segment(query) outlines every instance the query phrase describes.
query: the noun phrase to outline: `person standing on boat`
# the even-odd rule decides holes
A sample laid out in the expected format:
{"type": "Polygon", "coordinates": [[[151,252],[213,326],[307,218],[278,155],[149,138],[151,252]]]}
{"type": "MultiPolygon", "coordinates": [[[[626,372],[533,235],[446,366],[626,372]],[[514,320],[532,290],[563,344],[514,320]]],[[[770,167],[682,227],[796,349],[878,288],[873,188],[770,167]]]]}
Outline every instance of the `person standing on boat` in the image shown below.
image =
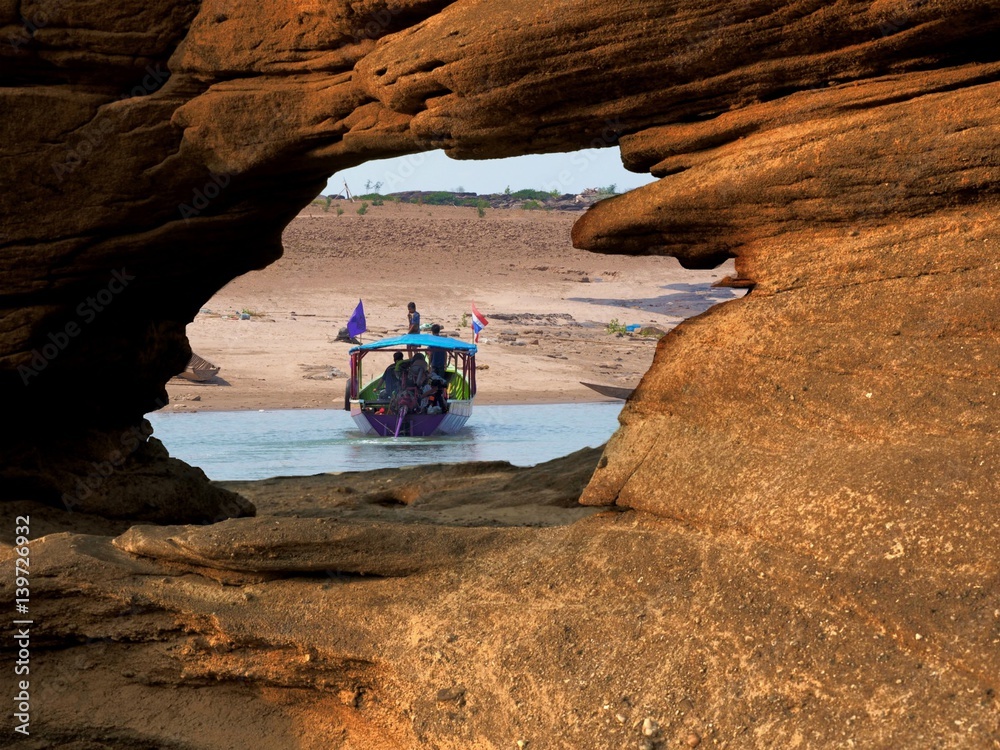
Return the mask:
{"type": "MultiPolygon", "coordinates": [[[[420,315],[416,308],[415,302],[410,301],[407,306],[408,312],[408,327],[407,334],[419,334],[421,322],[420,319],[420,315]]],[[[407,350],[411,357],[417,348],[413,346],[408,346],[407,350]]]]}
{"type": "MultiPolygon", "coordinates": [[[[447,379],[446,371],[448,356],[447,351],[443,348],[430,347],[430,363],[431,371],[443,379],[447,379]]],[[[431,326],[431,331],[434,336],[440,336],[441,326],[436,323],[431,326]]]]}
{"type": "Polygon", "coordinates": [[[407,307],[408,311],[408,327],[407,334],[419,334],[421,324],[420,315],[414,302],[409,302],[407,307]]]}

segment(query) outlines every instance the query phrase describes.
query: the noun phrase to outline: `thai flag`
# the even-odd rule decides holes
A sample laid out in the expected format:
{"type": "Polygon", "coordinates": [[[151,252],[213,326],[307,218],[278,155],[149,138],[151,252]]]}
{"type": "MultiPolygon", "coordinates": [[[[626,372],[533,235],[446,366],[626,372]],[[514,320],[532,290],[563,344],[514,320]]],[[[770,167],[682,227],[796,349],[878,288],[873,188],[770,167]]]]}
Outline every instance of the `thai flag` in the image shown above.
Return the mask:
{"type": "Polygon", "coordinates": [[[348,321],[347,328],[348,335],[353,338],[366,331],[366,320],[362,302],[360,299],[358,305],[348,321]]]}
{"type": "Polygon", "coordinates": [[[474,336],[474,342],[478,343],[479,339],[479,335],[483,328],[488,325],[488,321],[485,317],[476,307],[473,302],[472,307],[472,328],[474,336]]]}

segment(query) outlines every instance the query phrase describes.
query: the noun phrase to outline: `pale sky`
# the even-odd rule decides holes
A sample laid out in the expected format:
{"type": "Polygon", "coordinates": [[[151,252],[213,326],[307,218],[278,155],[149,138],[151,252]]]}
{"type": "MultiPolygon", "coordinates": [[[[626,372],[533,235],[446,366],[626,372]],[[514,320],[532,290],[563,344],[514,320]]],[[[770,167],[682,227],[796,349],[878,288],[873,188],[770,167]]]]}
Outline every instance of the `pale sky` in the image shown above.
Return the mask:
{"type": "Polygon", "coordinates": [[[526,188],[577,194],[588,188],[604,187],[615,184],[619,193],[655,181],[650,175],[632,173],[623,168],[617,148],[587,149],[570,153],[535,155],[480,161],[452,160],[441,151],[424,152],[387,160],[374,161],[334,174],[329,180],[326,194],[335,194],[341,190],[345,179],[353,194],[364,194],[366,181],[383,183],[379,192],[384,194],[410,190],[431,190],[476,192],[480,194],[501,193],[508,186],[514,191],[526,188]]]}

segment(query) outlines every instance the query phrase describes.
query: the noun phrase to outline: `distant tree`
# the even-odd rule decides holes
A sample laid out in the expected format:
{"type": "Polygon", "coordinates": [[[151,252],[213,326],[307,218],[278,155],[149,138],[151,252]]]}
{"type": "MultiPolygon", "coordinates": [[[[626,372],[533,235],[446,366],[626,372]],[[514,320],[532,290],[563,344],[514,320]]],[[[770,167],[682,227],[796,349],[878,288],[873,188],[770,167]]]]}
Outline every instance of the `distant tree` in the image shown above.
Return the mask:
{"type": "Polygon", "coordinates": [[[531,199],[537,201],[545,201],[551,197],[550,193],[544,191],[529,189],[521,189],[509,195],[518,200],[522,200],[531,199]]]}
{"type": "Polygon", "coordinates": [[[365,184],[365,193],[378,193],[383,183],[379,181],[372,183],[369,179],[365,184]]]}
{"type": "Polygon", "coordinates": [[[510,186],[508,185],[505,189],[503,194],[506,196],[510,196],[512,194],[510,186]]]}
{"type": "Polygon", "coordinates": [[[433,191],[421,195],[421,199],[423,203],[434,205],[455,205],[455,193],[448,191],[433,191]]]}

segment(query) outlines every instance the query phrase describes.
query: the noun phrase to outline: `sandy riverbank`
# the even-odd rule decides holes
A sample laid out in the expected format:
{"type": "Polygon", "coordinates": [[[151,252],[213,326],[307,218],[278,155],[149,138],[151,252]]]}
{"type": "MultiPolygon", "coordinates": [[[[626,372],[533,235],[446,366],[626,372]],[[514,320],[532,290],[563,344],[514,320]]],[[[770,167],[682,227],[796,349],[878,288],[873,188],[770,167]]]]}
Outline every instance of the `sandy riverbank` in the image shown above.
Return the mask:
{"type": "Polygon", "coordinates": [[[416,301],[424,323],[440,322],[446,334],[471,340],[470,328],[458,328],[472,301],[491,321],[480,338],[479,402],[485,403],[529,403],[604,400],[579,381],[634,386],[652,362],[657,339],[635,335],[619,336],[606,331],[610,321],[669,329],[682,320],[741,293],[710,287],[712,282],[733,271],[727,266],[711,271],[686,271],[672,258],[597,255],[572,248],[569,231],[579,213],[490,209],[480,218],[475,209],[385,203],[358,216],[356,204],[344,203],[342,215],[310,206],[285,230],[285,256],[269,267],[234,280],[211,299],[187,330],[195,352],[222,368],[212,384],[197,384],[175,378],[168,386],[171,411],[338,407],[342,405],[349,344],[334,340],[361,298],[369,321],[365,341],[405,332],[407,301],[416,301]]]}

